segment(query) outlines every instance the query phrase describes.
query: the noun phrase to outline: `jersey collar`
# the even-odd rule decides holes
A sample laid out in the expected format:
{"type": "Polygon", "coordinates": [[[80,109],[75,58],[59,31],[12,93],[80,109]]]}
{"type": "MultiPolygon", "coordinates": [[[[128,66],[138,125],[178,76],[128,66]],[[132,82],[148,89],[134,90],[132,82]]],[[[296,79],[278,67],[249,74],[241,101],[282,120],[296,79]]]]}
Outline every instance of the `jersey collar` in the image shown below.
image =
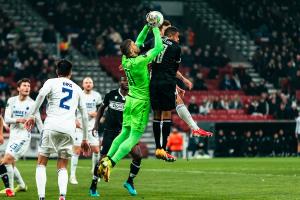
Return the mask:
{"type": "Polygon", "coordinates": [[[125,96],[122,95],[120,88],[119,87],[118,91],[120,95],[121,95],[123,100],[125,100],[125,96]]]}

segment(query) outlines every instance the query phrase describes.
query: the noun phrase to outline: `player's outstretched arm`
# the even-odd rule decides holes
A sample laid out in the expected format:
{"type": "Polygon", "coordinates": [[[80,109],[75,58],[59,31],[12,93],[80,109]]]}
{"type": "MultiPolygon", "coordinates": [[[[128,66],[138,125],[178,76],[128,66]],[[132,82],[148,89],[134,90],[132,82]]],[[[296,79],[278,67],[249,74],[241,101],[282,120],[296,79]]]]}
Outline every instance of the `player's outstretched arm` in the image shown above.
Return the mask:
{"type": "Polygon", "coordinates": [[[42,88],[41,88],[37,97],[36,98],[35,102],[31,108],[29,112],[29,117],[24,124],[24,126],[29,132],[33,127],[36,119],[35,118],[36,114],[39,113],[39,109],[44,101],[45,97],[51,92],[52,85],[50,80],[47,80],[44,84],[42,88]]]}
{"type": "MultiPolygon", "coordinates": [[[[39,94],[36,99],[35,102],[31,108],[29,112],[29,116],[30,116],[26,121],[24,124],[24,126],[28,131],[32,131],[31,130],[34,126],[36,119],[37,114],[39,114],[39,109],[43,102],[46,96],[46,95],[42,94],[44,93],[39,93],[39,94]]],[[[40,129],[39,130],[40,132],[40,129]]]]}
{"type": "Polygon", "coordinates": [[[158,54],[163,50],[163,45],[159,29],[158,27],[154,27],[152,31],[153,31],[155,44],[153,48],[149,51],[147,53],[145,57],[145,58],[148,63],[152,62],[155,57],[159,55],[158,54]]]}
{"type": "Polygon", "coordinates": [[[145,25],[142,30],[139,34],[136,40],[135,44],[140,48],[143,44],[147,37],[147,35],[149,31],[150,27],[147,25],[145,25]]]}

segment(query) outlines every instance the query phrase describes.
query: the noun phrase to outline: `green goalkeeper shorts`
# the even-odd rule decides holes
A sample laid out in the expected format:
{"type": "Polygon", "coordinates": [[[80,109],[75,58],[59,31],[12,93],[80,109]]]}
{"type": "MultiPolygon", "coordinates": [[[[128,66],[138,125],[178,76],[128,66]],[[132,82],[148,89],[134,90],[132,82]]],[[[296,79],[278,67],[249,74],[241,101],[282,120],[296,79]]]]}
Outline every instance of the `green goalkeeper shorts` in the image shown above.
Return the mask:
{"type": "Polygon", "coordinates": [[[128,96],[126,96],[126,100],[123,115],[123,126],[130,126],[131,129],[141,132],[144,132],[149,120],[150,106],[150,99],[148,100],[142,100],[138,99],[128,96]]]}

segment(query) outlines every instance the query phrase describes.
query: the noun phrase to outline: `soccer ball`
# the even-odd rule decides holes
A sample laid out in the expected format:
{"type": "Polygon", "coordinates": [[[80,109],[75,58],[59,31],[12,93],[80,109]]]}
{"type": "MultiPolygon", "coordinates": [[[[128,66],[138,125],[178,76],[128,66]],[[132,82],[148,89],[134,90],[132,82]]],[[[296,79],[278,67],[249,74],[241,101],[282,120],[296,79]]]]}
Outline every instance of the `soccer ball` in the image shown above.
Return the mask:
{"type": "Polygon", "coordinates": [[[146,16],[146,20],[150,26],[154,27],[158,27],[162,25],[164,20],[164,18],[162,14],[158,11],[153,11],[149,12],[146,16]]]}

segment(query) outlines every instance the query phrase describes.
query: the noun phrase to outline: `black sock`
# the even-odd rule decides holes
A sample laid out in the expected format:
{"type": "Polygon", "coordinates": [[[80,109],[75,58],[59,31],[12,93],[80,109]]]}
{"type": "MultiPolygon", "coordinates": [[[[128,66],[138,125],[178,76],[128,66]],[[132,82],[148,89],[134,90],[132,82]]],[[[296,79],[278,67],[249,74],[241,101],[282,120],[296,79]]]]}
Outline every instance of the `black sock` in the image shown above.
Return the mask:
{"type": "Polygon", "coordinates": [[[141,159],[137,160],[132,160],[132,162],[130,166],[130,171],[129,176],[127,182],[131,184],[132,186],[133,184],[133,180],[137,175],[140,169],[141,163],[141,159]]]}
{"type": "Polygon", "coordinates": [[[7,170],[4,164],[1,164],[0,167],[0,177],[1,177],[4,184],[5,188],[9,188],[9,179],[7,174],[7,170]]]}
{"type": "Polygon", "coordinates": [[[162,147],[165,151],[166,149],[167,144],[169,133],[170,135],[171,127],[172,123],[171,120],[166,120],[164,121],[163,122],[162,130],[163,142],[162,147]]]}
{"type": "Polygon", "coordinates": [[[112,168],[113,167],[117,164],[111,159],[112,158],[108,156],[108,157],[112,164],[112,168]]]}
{"type": "Polygon", "coordinates": [[[99,166],[99,161],[98,161],[95,166],[94,168],[93,179],[91,184],[90,189],[94,191],[97,189],[98,180],[99,176],[98,178],[98,171],[97,173],[99,166]]]}
{"type": "Polygon", "coordinates": [[[153,120],[153,130],[156,147],[156,149],[160,149],[162,148],[160,140],[161,134],[161,121],[153,120]]]}

